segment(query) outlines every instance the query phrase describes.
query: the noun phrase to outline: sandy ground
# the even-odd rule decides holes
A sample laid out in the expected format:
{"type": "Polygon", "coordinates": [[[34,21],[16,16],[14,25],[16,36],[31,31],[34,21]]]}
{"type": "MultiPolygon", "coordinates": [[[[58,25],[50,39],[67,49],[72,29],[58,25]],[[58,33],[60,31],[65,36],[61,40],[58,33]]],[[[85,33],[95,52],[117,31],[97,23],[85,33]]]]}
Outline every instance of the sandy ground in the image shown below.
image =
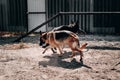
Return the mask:
{"type": "Polygon", "coordinates": [[[88,35],[85,37],[80,37],[80,43],[82,44],[86,42],[88,43],[87,49],[84,50],[84,55],[83,62],[82,64],[79,60],[79,55],[76,55],[73,59],[69,58],[69,56],[71,53],[70,49],[68,48],[64,48],[65,53],[62,57],[58,57],[58,54],[60,53],[51,53],[53,52],[49,49],[45,54],[41,54],[44,49],[39,46],[38,43],[39,42],[38,39],[40,38],[36,37],[37,36],[31,38],[31,37],[26,38],[22,41],[25,43],[19,43],[9,44],[5,43],[9,40],[11,40],[11,38],[1,38],[0,42],[0,80],[120,80],[120,36],[98,36],[88,35]],[[88,50],[88,51],[85,50],[89,49],[88,50]],[[32,39],[32,43],[31,41],[32,39]]]}

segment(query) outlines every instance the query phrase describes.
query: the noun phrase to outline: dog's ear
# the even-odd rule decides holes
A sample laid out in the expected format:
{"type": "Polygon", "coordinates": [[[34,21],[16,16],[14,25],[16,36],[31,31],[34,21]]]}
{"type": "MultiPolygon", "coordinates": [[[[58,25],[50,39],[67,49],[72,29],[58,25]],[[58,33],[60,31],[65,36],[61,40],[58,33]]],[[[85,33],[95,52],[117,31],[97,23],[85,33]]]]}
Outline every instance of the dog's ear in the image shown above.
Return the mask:
{"type": "Polygon", "coordinates": [[[79,20],[77,20],[76,23],[76,25],[79,25],[79,20]]]}
{"type": "Polygon", "coordinates": [[[73,27],[74,25],[75,24],[73,20],[71,20],[71,24],[70,22],[69,27],[73,27]]]}
{"type": "Polygon", "coordinates": [[[46,40],[48,35],[47,36],[47,32],[42,34],[42,38],[46,40]]]}
{"type": "Polygon", "coordinates": [[[71,24],[74,24],[74,22],[75,21],[71,20],[71,24]]]}
{"type": "Polygon", "coordinates": [[[79,21],[78,20],[76,21],[74,26],[79,27],[79,21]]]}
{"type": "Polygon", "coordinates": [[[39,35],[42,35],[42,31],[38,32],[41,34],[39,35]]]}

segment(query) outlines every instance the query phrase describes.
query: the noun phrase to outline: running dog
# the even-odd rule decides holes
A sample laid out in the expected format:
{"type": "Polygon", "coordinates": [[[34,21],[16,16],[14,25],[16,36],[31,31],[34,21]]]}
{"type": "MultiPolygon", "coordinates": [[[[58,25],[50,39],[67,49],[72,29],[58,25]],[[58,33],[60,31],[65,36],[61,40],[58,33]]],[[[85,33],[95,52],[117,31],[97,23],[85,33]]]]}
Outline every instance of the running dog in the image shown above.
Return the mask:
{"type": "Polygon", "coordinates": [[[60,52],[60,57],[63,53],[61,47],[62,46],[63,46],[67,45],[72,51],[72,55],[70,56],[71,58],[75,56],[75,53],[76,51],[80,53],[80,61],[82,61],[82,59],[83,55],[82,50],[83,49],[86,47],[87,43],[85,43],[81,48],[80,45],[78,36],[74,33],[70,31],[63,30],[61,31],[52,31],[44,33],[39,37],[46,43],[49,44],[49,47],[46,48],[43,52],[44,54],[46,50],[50,47],[53,48],[57,48],[60,52]]]}
{"type": "MultiPolygon", "coordinates": [[[[80,33],[86,34],[87,33],[79,28],[79,23],[78,25],[79,22],[78,21],[76,22],[71,21],[71,24],[67,25],[60,26],[53,29],[52,31],[56,31],[67,30],[77,34],[80,33]]],[[[40,43],[38,44],[44,48],[48,47],[49,45],[50,44],[45,44],[45,43],[40,37],[40,43]],[[46,45],[43,45],[44,44],[46,45]]],[[[55,53],[55,49],[54,51],[55,47],[54,49],[52,48],[51,48],[54,54],[55,53]]],[[[40,36],[42,34],[41,30],[40,32],[40,36]]]]}
{"type": "Polygon", "coordinates": [[[79,22],[78,21],[76,22],[71,21],[71,24],[67,25],[60,26],[53,29],[52,31],[58,31],[63,30],[67,30],[77,34],[81,33],[86,34],[85,31],[81,30],[79,27],[79,22]]]}

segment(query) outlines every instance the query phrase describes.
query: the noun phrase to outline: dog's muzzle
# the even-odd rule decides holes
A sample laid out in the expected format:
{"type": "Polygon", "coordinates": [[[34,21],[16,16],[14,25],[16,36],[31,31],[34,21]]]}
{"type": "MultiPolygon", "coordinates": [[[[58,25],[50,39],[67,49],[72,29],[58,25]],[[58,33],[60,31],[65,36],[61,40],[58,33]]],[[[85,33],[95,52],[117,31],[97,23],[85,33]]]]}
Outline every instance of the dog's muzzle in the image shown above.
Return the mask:
{"type": "Polygon", "coordinates": [[[46,44],[42,45],[42,48],[45,48],[49,46],[49,44],[46,44]]]}
{"type": "Polygon", "coordinates": [[[40,43],[39,42],[39,46],[42,46],[44,44],[40,43]]]}
{"type": "Polygon", "coordinates": [[[45,48],[49,46],[50,45],[45,43],[43,44],[44,43],[39,43],[39,46],[42,46],[42,48],[45,48]]]}

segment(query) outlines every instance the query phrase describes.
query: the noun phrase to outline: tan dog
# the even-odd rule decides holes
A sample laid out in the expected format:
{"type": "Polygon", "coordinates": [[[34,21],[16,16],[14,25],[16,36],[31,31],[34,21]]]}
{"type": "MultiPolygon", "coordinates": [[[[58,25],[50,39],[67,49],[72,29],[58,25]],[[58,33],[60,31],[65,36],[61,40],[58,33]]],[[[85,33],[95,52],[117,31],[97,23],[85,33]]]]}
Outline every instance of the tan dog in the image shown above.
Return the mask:
{"type": "MultiPolygon", "coordinates": [[[[56,49],[57,47],[60,52],[60,55],[64,54],[63,53],[61,47],[62,46],[68,45],[69,47],[69,49],[70,47],[72,51],[72,55],[69,57],[74,57],[75,55],[75,53],[76,51],[80,53],[80,61],[82,61],[83,53],[82,54],[82,49],[84,49],[86,47],[87,43],[85,44],[80,48],[79,39],[79,37],[74,33],[70,31],[63,30],[61,31],[53,31],[45,33],[43,33],[40,37],[44,42],[50,45],[50,47],[54,48],[55,47],[56,49]]],[[[44,51],[43,53],[45,53],[45,52],[49,47],[47,47],[44,51]]]]}
{"type": "MultiPolygon", "coordinates": [[[[75,22],[71,21],[72,22],[68,25],[61,25],[63,26],[56,27],[53,29],[51,30],[54,31],[58,31],[65,30],[70,31],[76,34],[80,34],[81,33],[85,35],[87,33],[85,31],[81,30],[79,25],[79,21],[75,22]]],[[[45,43],[40,37],[40,43],[38,44],[44,48],[45,48],[49,46],[49,44],[45,44],[45,43]]],[[[52,53],[56,53],[56,48],[51,48],[51,50],[54,52],[52,53]]],[[[42,32],[40,30],[40,35],[42,35],[42,32]]]]}

